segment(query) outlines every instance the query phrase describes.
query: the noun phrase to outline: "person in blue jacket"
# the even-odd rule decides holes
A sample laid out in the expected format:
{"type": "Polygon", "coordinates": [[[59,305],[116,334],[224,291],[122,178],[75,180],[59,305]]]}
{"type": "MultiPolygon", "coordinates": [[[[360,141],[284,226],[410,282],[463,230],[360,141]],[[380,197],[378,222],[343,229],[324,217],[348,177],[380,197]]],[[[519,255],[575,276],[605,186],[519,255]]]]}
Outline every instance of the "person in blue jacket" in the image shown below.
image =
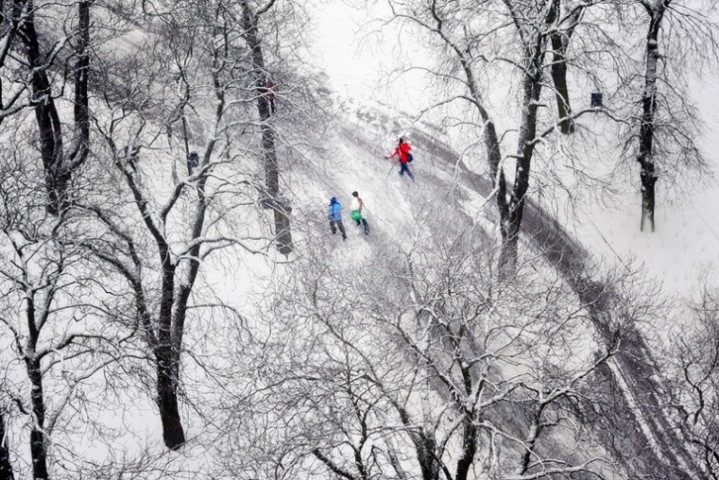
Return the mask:
{"type": "Polygon", "coordinates": [[[330,221],[330,226],[332,234],[336,234],[336,225],[338,228],[342,235],[343,241],[347,239],[341,216],[342,207],[335,197],[330,198],[330,203],[328,211],[328,217],[330,221]]]}

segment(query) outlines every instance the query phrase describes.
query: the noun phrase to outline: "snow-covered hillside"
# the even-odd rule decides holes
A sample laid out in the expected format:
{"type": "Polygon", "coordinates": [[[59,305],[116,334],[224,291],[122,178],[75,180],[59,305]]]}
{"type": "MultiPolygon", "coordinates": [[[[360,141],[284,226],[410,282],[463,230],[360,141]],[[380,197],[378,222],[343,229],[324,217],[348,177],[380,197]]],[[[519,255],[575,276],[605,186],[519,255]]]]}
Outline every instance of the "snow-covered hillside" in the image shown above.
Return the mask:
{"type": "MultiPolygon", "coordinates": [[[[718,318],[719,229],[713,219],[719,188],[709,176],[662,182],[671,172],[659,171],[655,233],[639,233],[640,198],[635,157],[622,147],[630,122],[636,100],[621,89],[607,111],[585,108],[590,93],[613,82],[610,70],[591,72],[598,57],[574,58],[570,92],[576,130],[559,136],[554,93],[546,87],[536,99],[522,103],[527,86],[515,29],[536,13],[540,38],[554,59],[561,46],[546,39],[573,22],[588,4],[573,2],[438,2],[432,10],[423,2],[324,2],[259,2],[152,2],[103,4],[82,0],[71,5],[45,2],[3,18],[0,65],[2,83],[0,169],[0,479],[364,480],[709,479],[717,468],[719,415],[718,318]],[[535,106],[541,112],[528,190],[517,203],[504,203],[495,179],[519,184],[527,119],[535,106]],[[523,212],[516,265],[504,263],[502,208],[523,212]],[[401,174],[398,159],[387,159],[401,137],[412,145],[414,180],[401,174]],[[328,212],[331,197],[340,201],[346,238],[332,232],[328,212]],[[363,198],[369,234],[350,218],[353,191],[363,198]],[[390,21],[391,6],[432,23],[390,21]],[[447,48],[440,40],[480,32],[462,48],[447,48]],[[490,175],[492,154],[501,150],[499,175],[490,175]],[[451,56],[478,53],[467,63],[451,56]],[[314,22],[317,44],[306,40],[314,22]]],[[[699,144],[712,169],[718,168],[719,96],[696,76],[692,89],[706,130],[699,144]]],[[[602,2],[580,36],[605,26],[615,12],[602,2]]],[[[612,57],[624,68],[636,54],[612,57]]]]}

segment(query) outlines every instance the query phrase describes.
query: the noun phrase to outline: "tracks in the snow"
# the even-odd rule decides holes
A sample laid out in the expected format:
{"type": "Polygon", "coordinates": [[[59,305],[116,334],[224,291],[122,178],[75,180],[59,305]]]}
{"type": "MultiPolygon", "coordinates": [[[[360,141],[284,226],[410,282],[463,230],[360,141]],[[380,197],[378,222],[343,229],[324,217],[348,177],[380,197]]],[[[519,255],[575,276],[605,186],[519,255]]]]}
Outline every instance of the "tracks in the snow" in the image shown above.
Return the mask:
{"type": "MultiPolygon", "coordinates": [[[[621,347],[607,367],[600,370],[605,395],[613,401],[613,409],[604,413],[616,416],[609,423],[621,429],[602,432],[605,442],[632,472],[652,479],[693,480],[708,478],[695,461],[668,419],[661,397],[661,376],[656,367],[650,350],[640,330],[626,319],[617,318],[612,306],[621,295],[611,286],[592,280],[589,255],[554,218],[530,200],[526,200],[522,230],[525,241],[542,254],[546,261],[556,269],[576,294],[589,313],[592,323],[603,340],[609,345],[617,333],[617,325],[621,325],[621,347]]],[[[459,160],[452,150],[420,132],[413,132],[414,144],[462,170],[462,177],[476,191],[482,195],[489,195],[494,187],[488,179],[469,171],[459,160]]]]}

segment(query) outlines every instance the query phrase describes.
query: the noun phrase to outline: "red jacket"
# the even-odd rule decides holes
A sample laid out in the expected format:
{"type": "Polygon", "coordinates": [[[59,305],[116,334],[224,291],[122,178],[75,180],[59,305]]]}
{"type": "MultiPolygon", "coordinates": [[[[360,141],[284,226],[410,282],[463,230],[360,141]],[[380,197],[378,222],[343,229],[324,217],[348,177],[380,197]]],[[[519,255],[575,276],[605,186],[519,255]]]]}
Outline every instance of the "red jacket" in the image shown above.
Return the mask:
{"type": "Polygon", "coordinates": [[[410,152],[411,148],[410,144],[406,142],[402,142],[404,143],[400,143],[396,150],[390,155],[386,158],[392,158],[398,155],[400,163],[405,164],[408,162],[408,156],[410,152]]]}

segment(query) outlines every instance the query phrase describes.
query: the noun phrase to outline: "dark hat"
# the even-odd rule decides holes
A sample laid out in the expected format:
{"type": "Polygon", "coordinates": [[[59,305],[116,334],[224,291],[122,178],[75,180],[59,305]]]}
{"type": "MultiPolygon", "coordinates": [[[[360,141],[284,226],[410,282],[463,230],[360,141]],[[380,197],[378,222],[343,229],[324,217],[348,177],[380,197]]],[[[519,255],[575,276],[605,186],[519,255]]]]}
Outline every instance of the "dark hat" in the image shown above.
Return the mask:
{"type": "Polygon", "coordinates": [[[358,197],[358,193],[357,191],[353,191],[352,194],[353,195],[351,196],[358,197]]]}
{"type": "Polygon", "coordinates": [[[399,143],[404,143],[404,141],[402,137],[399,138],[399,143]]]}
{"type": "Polygon", "coordinates": [[[336,197],[332,197],[330,200],[330,204],[338,203],[336,197]]]}

